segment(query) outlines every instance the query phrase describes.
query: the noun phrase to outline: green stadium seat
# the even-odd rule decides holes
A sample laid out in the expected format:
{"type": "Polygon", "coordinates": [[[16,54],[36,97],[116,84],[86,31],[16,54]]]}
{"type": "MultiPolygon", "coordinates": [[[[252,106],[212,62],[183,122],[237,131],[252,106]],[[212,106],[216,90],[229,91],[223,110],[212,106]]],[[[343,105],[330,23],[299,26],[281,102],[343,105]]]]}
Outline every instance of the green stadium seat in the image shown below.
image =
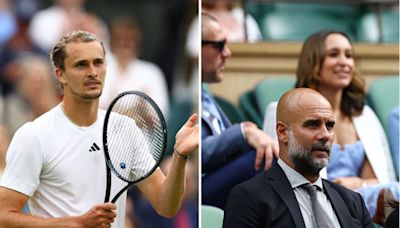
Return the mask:
{"type": "MultiPolygon", "coordinates": [[[[357,25],[356,32],[358,41],[361,42],[376,43],[380,42],[379,38],[378,14],[374,12],[368,12],[361,16],[357,25]]],[[[380,12],[382,39],[382,43],[399,43],[399,13],[398,8],[394,10],[388,10],[380,12]]]]}
{"type": "Polygon", "coordinates": [[[201,208],[201,227],[204,228],[222,228],[223,223],[224,211],[221,209],[217,207],[205,205],[202,205],[201,208]]]}
{"type": "Polygon", "coordinates": [[[294,88],[295,82],[295,78],[293,77],[278,77],[280,78],[276,78],[266,79],[260,82],[255,88],[255,95],[258,108],[261,112],[264,117],[265,113],[265,111],[270,102],[277,101],[278,101],[281,96],[282,95],[287,91],[293,88],[294,88]]]}
{"type": "Polygon", "coordinates": [[[383,126],[387,135],[388,133],[388,117],[389,113],[395,106],[399,105],[399,76],[389,76],[382,79],[375,80],[370,84],[367,96],[368,103],[377,115],[383,126]]]}
{"type": "Polygon", "coordinates": [[[248,13],[254,18],[259,25],[261,20],[264,16],[265,15],[273,11],[274,7],[274,4],[270,4],[263,2],[248,1],[246,4],[246,8],[248,13]]]}
{"type": "Polygon", "coordinates": [[[258,109],[258,107],[255,98],[254,92],[251,90],[249,90],[240,95],[239,101],[239,105],[240,107],[243,111],[247,120],[254,122],[261,130],[263,125],[263,121],[261,113],[258,109]]]}
{"type": "Polygon", "coordinates": [[[231,122],[232,124],[237,123],[239,123],[245,121],[245,117],[242,111],[236,106],[229,101],[219,96],[214,96],[214,98],[218,104],[220,106],[231,122]]]}
{"type": "Polygon", "coordinates": [[[318,4],[291,4],[276,4],[274,11],[266,15],[260,22],[260,28],[265,39],[269,40],[290,41],[303,41],[310,35],[315,32],[322,30],[331,29],[337,30],[346,33],[352,40],[355,36],[354,22],[358,15],[357,10],[353,10],[353,7],[345,5],[334,6],[318,4]],[[343,9],[348,9],[343,12],[339,11],[343,9]]]}
{"type": "Polygon", "coordinates": [[[274,3],[274,8],[280,11],[294,12],[299,11],[310,14],[318,12],[316,13],[324,14],[335,17],[348,18],[352,18],[356,15],[358,15],[360,11],[359,7],[353,4],[341,4],[311,3],[274,3]]]}

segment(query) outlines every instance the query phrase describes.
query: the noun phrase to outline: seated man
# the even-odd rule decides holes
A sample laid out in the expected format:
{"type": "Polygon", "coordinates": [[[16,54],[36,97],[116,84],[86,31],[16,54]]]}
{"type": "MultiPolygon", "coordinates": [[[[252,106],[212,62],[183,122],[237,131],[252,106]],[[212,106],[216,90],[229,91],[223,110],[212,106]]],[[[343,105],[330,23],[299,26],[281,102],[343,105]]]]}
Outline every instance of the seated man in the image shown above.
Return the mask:
{"type": "Polygon", "coordinates": [[[371,219],[365,206],[361,195],[332,182],[322,179],[319,175],[320,170],[327,165],[334,136],[333,129],[335,123],[331,106],[327,99],[315,90],[304,88],[298,88],[284,94],[279,101],[278,105],[276,130],[279,142],[280,158],[277,163],[273,165],[269,171],[261,173],[249,180],[233,188],[230,194],[225,212],[224,227],[233,227],[237,228],[244,227],[373,227],[371,219]]]}
{"type": "MultiPolygon", "coordinates": [[[[219,207],[224,209],[229,191],[234,186],[251,177],[255,174],[255,169],[260,169],[264,156],[266,160],[265,165],[265,170],[271,166],[273,154],[278,155],[278,146],[275,140],[273,140],[265,133],[259,129],[254,123],[246,122],[240,124],[232,125],[224,113],[215,101],[210,93],[203,87],[202,90],[202,192],[202,203],[219,207]]],[[[225,44],[226,40],[226,36],[217,20],[211,15],[202,13],[202,83],[214,83],[221,82],[223,78],[223,71],[225,60],[232,54],[225,44]]]]}

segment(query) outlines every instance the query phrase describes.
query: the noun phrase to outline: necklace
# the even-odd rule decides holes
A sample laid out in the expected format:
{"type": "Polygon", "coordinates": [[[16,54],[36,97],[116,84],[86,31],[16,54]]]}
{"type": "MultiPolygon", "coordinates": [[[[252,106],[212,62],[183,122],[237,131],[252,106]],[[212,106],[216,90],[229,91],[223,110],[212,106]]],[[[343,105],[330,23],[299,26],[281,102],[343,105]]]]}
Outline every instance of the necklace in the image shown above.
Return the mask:
{"type": "Polygon", "coordinates": [[[72,120],[66,112],[64,108],[64,103],[62,102],[60,106],[61,106],[62,111],[69,121],[73,123],[75,125],[81,127],[81,125],[76,122],[77,121],[72,120]]]}

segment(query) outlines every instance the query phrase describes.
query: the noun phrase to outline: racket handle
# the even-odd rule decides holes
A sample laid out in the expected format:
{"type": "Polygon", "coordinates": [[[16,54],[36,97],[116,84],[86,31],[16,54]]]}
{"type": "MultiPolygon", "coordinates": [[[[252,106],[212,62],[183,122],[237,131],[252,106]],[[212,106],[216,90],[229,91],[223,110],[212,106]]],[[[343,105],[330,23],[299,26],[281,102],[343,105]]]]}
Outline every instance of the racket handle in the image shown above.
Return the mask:
{"type": "Polygon", "coordinates": [[[110,198],[111,182],[111,172],[110,168],[109,168],[106,163],[106,172],[107,180],[106,189],[104,203],[105,203],[109,202],[110,198]]]}

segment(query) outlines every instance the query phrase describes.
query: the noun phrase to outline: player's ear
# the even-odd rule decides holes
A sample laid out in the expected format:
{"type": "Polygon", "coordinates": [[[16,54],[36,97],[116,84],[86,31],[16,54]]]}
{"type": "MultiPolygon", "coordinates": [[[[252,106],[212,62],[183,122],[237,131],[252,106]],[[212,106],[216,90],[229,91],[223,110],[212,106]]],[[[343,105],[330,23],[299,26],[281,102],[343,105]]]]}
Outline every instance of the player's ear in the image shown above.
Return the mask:
{"type": "Polygon", "coordinates": [[[57,67],[55,70],[56,75],[61,84],[65,84],[67,81],[64,75],[64,73],[61,69],[57,67]]]}

